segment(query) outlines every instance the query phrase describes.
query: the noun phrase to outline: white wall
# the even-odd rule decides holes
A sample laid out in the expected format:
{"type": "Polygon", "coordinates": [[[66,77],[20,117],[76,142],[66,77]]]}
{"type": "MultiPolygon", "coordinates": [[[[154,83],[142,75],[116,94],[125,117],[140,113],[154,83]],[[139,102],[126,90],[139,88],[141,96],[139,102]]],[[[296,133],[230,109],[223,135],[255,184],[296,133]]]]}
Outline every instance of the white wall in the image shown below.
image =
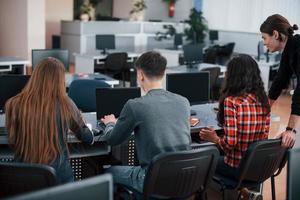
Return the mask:
{"type": "Polygon", "coordinates": [[[124,19],[128,19],[130,18],[130,14],[129,14],[133,7],[133,0],[114,0],[113,3],[113,16],[119,18],[124,19]]]}
{"type": "Polygon", "coordinates": [[[45,5],[44,0],[0,0],[0,25],[1,29],[0,36],[0,56],[15,56],[24,58],[30,60],[31,56],[31,48],[38,48],[40,49],[45,47],[45,5]]]}
{"type": "Polygon", "coordinates": [[[300,25],[300,1],[298,0],[244,0],[228,0],[224,1],[216,0],[203,0],[203,12],[204,16],[208,21],[210,28],[223,30],[230,31],[235,31],[246,32],[259,33],[259,28],[262,22],[270,15],[278,13],[286,17],[292,25],[296,23],[296,24],[300,25]]]}
{"type": "Polygon", "coordinates": [[[28,2],[27,6],[28,10],[27,21],[28,33],[27,31],[28,37],[27,35],[28,43],[28,54],[30,59],[31,57],[31,50],[34,49],[41,49],[45,48],[45,0],[27,0],[28,2]]]}
{"type": "Polygon", "coordinates": [[[52,46],[52,35],[60,35],[60,29],[61,31],[60,25],[60,21],[63,20],[73,20],[73,0],[46,0],[45,5],[46,11],[45,21],[46,19],[46,48],[51,48],[52,46]]]}
{"type": "Polygon", "coordinates": [[[0,3],[0,56],[17,56],[25,58],[28,56],[27,51],[28,46],[27,39],[27,0],[1,0],[0,3]]]}

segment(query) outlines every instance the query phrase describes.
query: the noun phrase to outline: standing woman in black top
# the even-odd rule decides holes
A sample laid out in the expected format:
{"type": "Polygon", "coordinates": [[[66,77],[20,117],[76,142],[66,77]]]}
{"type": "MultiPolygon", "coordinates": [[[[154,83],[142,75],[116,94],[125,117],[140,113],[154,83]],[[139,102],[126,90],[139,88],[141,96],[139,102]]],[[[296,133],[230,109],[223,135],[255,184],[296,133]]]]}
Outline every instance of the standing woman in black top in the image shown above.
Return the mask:
{"type": "Polygon", "coordinates": [[[282,56],[277,76],[275,78],[269,91],[269,102],[271,106],[274,102],[279,96],[282,90],[288,86],[291,77],[294,73],[297,78],[297,86],[294,91],[292,99],[291,112],[289,119],[288,124],[285,131],[281,133],[282,141],[282,145],[288,147],[292,147],[294,144],[296,139],[295,132],[296,134],[296,129],[300,124],[300,35],[294,35],[294,31],[298,30],[298,26],[294,24],[293,26],[289,23],[287,19],[282,16],[278,14],[269,16],[260,26],[260,30],[264,44],[271,52],[282,51],[282,56]]]}

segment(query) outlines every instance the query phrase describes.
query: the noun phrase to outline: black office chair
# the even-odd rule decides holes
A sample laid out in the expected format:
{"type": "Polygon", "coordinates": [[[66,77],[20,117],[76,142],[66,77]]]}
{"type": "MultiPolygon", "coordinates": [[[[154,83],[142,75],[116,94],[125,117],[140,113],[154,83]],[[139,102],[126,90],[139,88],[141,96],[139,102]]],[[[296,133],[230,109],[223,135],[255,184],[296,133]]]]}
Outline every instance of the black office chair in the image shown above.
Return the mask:
{"type": "Polygon", "coordinates": [[[235,44],[236,43],[233,42],[229,43],[223,46],[220,46],[217,53],[217,63],[221,65],[226,65],[229,60],[230,60],[232,53],[233,55],[234,46],[235,48],[235,44]]]}
{"type": "Polygon", "coordinates": [[[41,190],[21,195],[15,196],[9,200],[80,200],[84,199],[91,200],[113,200],[113,185],[112,176],[109,174],[100,175],[80,181],[78,181],[41,190]]]}
{"type": "MultiPolygon", "coordinates": [[[[158,198],[162,199],[179,198],[186,198],[191,196],[196,193],[204,199],[207,185],[208,185],[214,172],[219,154],[218,149],[214,146],[209,146],[194,150],[174,152],[168,152],[155,156],[150,164],[145,177],[143,191],[143,199],[158,198]]],[[[142,195],[130,187],[129,189],[134,191],[134,194],[142,195]]]]}
{"type": "Polygon", "coordinates": [[[105,88],[110,87],[110,85],[101,80],[83,79],[78,79],[80,80],[75,80],[71,82],[70,87],[69,85],[68,95],[74,102],[79,109],[83,112],[96,112],[96,88],[105,88]]]}
{"type": "Polygon", "coordinates": [[[214,93],[217,92],[213,89],[215,89],[217,80],[221,72],[220,67],[208,67],[210,68],[205,68],[200,71],[208,71],[210,74],[210,99],[212,100],[216,99],[214,93]]]}
{"type": "Polygon", "coordinates": [[[105,69],[105,73],[112,77],[117,79],[121,79],[123,82],[123,86],[125,86],[125,80],[126,74],[129,74],[129,67],[127,67],[127,60],[128,56],[127,53],[123,52],[119,53],[112,53],[108,55],[105,61],[104,67],[105,69]]]}
{"type": "Polygon", "coordinates": [[[235,179],[230,178],[223,176],[219,174],[215,174],[214,181],[220,185],[223,196],[223,199],[225,199],[225,190],[237,190],[244,187],[249,188],[255,188],[273,175],[280,168],[285,157],[286,151],[288,149],[281,147],[281,139],[271,139],[269,140],[258,141],[251,144],[245,154],[241,162],[235,179]]]}
{"type": "Polygon", "coordinates": [[[27,192],[41,189],[52,186],[57,185],[57,181],[56,174],[55,170],[51,167],[46,165],[34,164],[22,163],[12,162],[10,163],[0,163],[0,198],[6,197],[27,192]]]}

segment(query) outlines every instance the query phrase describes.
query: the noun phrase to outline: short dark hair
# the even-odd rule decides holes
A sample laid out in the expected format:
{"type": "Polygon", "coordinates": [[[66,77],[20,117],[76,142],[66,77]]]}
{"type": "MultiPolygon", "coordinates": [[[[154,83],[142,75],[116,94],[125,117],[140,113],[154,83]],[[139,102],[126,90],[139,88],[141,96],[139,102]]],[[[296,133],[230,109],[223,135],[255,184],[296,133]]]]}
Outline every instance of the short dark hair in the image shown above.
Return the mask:
{"type": "MultiPolygon", "coordinates": [[[[273,35],[273,31],[275,30],[282,34],[286,36],[290,36],[293,35],[294,31],[297,30],[298,30],[298,26],[295,24],[292,26],[286,18],[278,14],[275,14],[270,16],[261,24],[260,29],[260,30],[262,33],[266,33],[270,35],[271,36],[273,35]]],[[[279,35],[279,39],[282,40],[282,39],[279,35]]]]}
{"type": "Polygon", "coordinates": [[[150,51],[145,53],[144,53],[139,57],[135,63],[135,68],[138,69],[142,70],[148,78],[152,79],[155,78],[161,78],[164,74],[166,67],[167,62],[165,58],[159,53],[155,51],[150,51]]]}

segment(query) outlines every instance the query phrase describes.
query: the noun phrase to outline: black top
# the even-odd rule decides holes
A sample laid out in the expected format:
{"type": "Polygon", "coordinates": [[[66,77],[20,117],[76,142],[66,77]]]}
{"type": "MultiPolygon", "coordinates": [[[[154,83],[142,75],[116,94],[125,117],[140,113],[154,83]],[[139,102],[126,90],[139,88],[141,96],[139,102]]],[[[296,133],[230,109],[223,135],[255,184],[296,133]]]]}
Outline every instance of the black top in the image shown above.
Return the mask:
{"type": "Polygon", "coordinates": [[[279,69],[277,74],[275,78],[269,91],[269,98],[273,100],[276,100],[279,96],[282,90],[288,86],[290,79],[291,78],[293,74],[295,74],[297,78],[297,85],[294,91],[294,94],[292,100],[292,109],[291,114],[297,115],[300,116],[300,61],[300,35],[295,35],[293,36],[288,38],[287,44],[286,45],[283,51],[279,69]]]}

